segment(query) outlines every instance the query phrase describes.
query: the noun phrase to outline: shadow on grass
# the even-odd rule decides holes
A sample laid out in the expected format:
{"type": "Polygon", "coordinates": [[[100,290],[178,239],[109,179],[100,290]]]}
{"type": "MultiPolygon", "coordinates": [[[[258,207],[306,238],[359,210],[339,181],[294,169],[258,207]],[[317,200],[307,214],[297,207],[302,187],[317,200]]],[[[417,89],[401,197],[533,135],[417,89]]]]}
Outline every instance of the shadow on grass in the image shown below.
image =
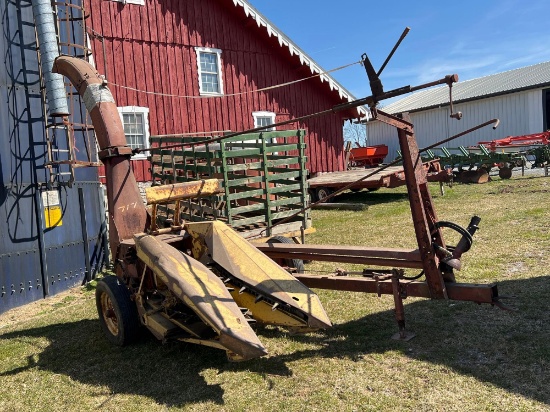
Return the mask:
{"type": "MultiPolygon", "coordinates": [[[[392,311],[381,312],[342,324],[324,332],[325,336],[319,340],[323,342],[333,338],[346,337],[327,344],[322,350],[303,351],[282,356],[276,360],[284,363],[298,359],[315,357],[344,358],[360,361],[364,355],[396,351],[416,360],[447,366],[458,372],[540,402],[550,404],[550,393],[547,388],[550,377],[550,312],[548,304],[550,300],[550,275],[531,279],[499,282],[499,294],[516,297],[510,301],[517,310],[513,312],[503,311],[488,305],[479,306],[471,302],[437,301],[422,300],[406,305],[405,310],[408,329],[416,333],[416,337],[407,343],[389,339],[398,330],[392,311]]],[[[307,336],[297,336],[297,340],[310,341],[307,336]]],[[[263,371],[270,372],[267,363],[263,371]]]]}
{"type": "Polygon", "coordinates": [[[2,339],[46,338],[50,343],[40,354],[29,357],[26,365],[4,373],[0,376],[14,375],[28,369],[36,368],[66,375],[79,382],[94,385],[104,385],[109,388],[105,395],[107,404],[111,394],[127,393],[145,396],[168,406],[207,401],[222,404],[223,389],[218,385],[209,385],[200,373],[209,368],[216,368],[227,361],[224,352],[195,345],[188,345],[177,342],[162,345],[144,330],[143,336],[137,343],[123,348],[116,347],[108,343],[100,329],[99,321],[94,319],[51,325],[2,335],[2,339]]]}
{"type": "MultiPolygon", "coordinates": [[[[220,372],[250,371],[262,375],[292,376],[287,364],[296,360],[314,358],[344,358],[360,361],[364,355],[397,350],[414,359],[447,366],[460,373],[538,401],[550,404],[550,392],[546,389],[550,378],[550,312],[547,308],[550,300],[550,276],[532,279],[499,283],[500,294],[517,296],[514,302],[519,311],[509,312],[465,302],[419,301],[406,305],[405,309],[409,328],[417,334],[416,338],[408,342],[393,341],[389,338],[397,330],[392,311],[371,314],[363,318],[336,325],[331,329],[312,335],[286,336],[294,341],[323,345],[321,349],[299,351],[275,357],[255,360],[236,364],[228,363],[223,352],[209,348],[179,343],[160,345],[155,339],[145,337],[135,345],[119,349],[108,344],[101,333],[98,320],[87,320],[47,326],[3,335],[2,339],[21,339],[26,337],[47,338],[50,343],[40,354],[28,359],[28,364],[0,375],[13,375],[30,368],[37,368],[69,376],[74,380],[87,384],[108,386],[109,390],[105,395],[113,393],[126,393],[145,396],[168,406],[178,406],[200,402],[213,402],[222,405],[224,392],[221,386],[208,384],[202,375],[208,368],[220,372]]],[[[259,337],[276,337],[286,333],[275,329],[262,329],[259,337]]]]}
{"type": "Polygon", "coordinates": [[[349,192],[345,192],[336,196],[333,200],[334,202],[367,204],[367,205],[391,203],[408,199],[408,195],[406,192],[390,191],[374,191],[370,192],[365,189],[357,193],[349,192]]]}

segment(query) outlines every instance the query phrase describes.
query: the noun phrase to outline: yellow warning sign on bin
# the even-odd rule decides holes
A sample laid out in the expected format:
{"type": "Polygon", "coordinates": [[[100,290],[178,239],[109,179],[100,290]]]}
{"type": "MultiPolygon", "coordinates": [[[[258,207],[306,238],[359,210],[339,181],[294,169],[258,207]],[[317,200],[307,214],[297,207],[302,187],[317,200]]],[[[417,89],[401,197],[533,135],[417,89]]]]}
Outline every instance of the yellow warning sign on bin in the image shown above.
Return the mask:
{"type": "Polygon", "coordinates": [[[45,225],[47,229],[50,228],[58,226],[62,226],[62,211],[60,206],[53,206],[51,207],[45,207],[45,225]]]}
{"type": "Polygon", "coordinates": [[[62,226],[62,211],[59,199],[59,195],[57,191],[43,191],[42,194],[42,200],[44,208],[45,224],[46,230],[53,227],[62,226]]]}

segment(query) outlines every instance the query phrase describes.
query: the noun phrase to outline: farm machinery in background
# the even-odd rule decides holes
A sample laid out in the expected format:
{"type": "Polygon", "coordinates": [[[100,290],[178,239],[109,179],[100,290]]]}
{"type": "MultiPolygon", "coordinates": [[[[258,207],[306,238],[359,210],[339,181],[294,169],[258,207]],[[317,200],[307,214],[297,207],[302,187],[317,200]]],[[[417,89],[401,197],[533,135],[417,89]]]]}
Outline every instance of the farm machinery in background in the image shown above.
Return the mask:
{"type": "MultiPolygon", "coordinates": [[[[462,268],[462,255],[470,249],[480,218],[474,216],[467,228],[438,219],[432,202],[425,170],[419,160],[422,149],[417,147],[412,124],[405,119],[387,114],[376,108],[378,101],[439,84],[451,85],[459,79],[454,75],[416,87],[408,86],[385,93],[379,77],[390,56],[380,71],[375,72],[367,56],[362,57],[374,95],[315,114],[324,115],[362,105],[369,105],[374,117],[397,128],[412,217],[418,249],[395,249],[334,245],[308,245],[289,242],[252,244],[220,220],[189,222],[180,219],[180,208],[188,199],[215,196],[224,190],[217,179],[206,179],[151,187],[146,193],[148,209],[142,201],[129,161],[133,151],[128,147],[114,100],[103,77],[88,63],[76,58],[62,56],[56,59],[54,71],[66,76],[84,99],[97,135],[101,159],[105,166],[110,225],[109,239],[117,276],[108,276],[97,283],[96,303],[102,329],[112,344],[123,345],[130,343],[142,324],[160,341],[179,340],[225,350],[230,360],[246,360],[265,355],[267,351],[252,328],[255,323],[279,325],[297,332],[331,327],[331,323],[317,296],[308,287],[390,294],[394,297],[400,340],[412,337],[405,328],[403,299],[409,296],[469,301],[501,306],[496,284],[476,285],[456,283],[454,271],[462,268]],[[297,274],[291,268],[279,266],[273,259],[288,264],[302,259],[363,264],[387,269],[365,269],[360,276],[317,276],[297,274]],[[157,220],[158,209],[168,204],[174,209],[173,219],[160,226],[157,220]],[[462,236],[456,247],[447,246],[443,234],[444,227],[457,232],[462,236]],[[415,270],[415,276],[407,276],[404,270],[415,270]]],[[[469,130],[476,130],[499,121],[492,120],[469,130]]],[[[277,163],[267,163],[267,175],[277,163]]],[[[272,150],[277,151],[277,143],[270,143],[272,150]]],[[[459,114],[451,111],[451,117],[459,118],[459,114]]],[[[301,120],[294,119],[271,127],[301,120]]],[[[228,136],[212,139],[220,142],[228,136]]]]}
{"type": "Polygon", "coordinates": [[[383,145],[367,146],[363,147],[357,144],[357,147],[351,148],[352,147],[346,148],[346,156],[348,160],[346,162],[350,168],[361,167],[374,167],[380,165],[388,154],[388,145],[383,145]],[[349,157],[347,154],[349,151],[349,157]]]}
{"type": "MultiPolygon", "coordinates": [[[[405,171],[401,165],[388,165],[369,174],[368,178],[363,178],[366,168],[371,170],[381,166],[388,153],[388,145],[363,146],[351,147],[349,140],[345,149],[345,162],[348,170],[336,172],[321,173],[308,179],[310,198],[314,201],[324,200],[330,203],[332,199],[332,194],[344,187],[354,192],[358,192],[362,190],[375,191],[381,188],[395,188],[406,184],[405,171]]],[[[423,159],[423,168],[426,173],[428,182],[439,182],[441,191],[443,194],[443,184],[451,182],[453,177],[451,171],[441,166],[438,158],[423,159]]]]}
{"type": "Polygon", "coordinates": [[[437,160],[445,167],[456,170],[456,180],[466,183],[484,183],[488,181],[490,172],[496,167],[499,171],[499,177],[503,179],[511,179],[513,167],[525,167],[529,161],[533,168],[547,168],[550,163],[550,132],[520,136],[511,136],[501,139],[479,142],[475,146],[452,148],[440,147],[427,151],[423,157],[423,161],[432,161],[437,160]]]}

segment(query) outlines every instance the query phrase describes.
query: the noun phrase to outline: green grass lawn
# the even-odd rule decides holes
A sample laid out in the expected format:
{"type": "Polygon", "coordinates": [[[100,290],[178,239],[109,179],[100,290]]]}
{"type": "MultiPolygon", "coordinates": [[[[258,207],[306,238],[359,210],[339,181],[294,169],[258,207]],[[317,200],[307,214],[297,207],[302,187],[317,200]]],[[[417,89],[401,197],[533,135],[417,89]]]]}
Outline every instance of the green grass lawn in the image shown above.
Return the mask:
{"type": "MultiPolygon", "coordinates": [[[[134,345],[124,348],[112,347],[102,335],[95,309],[93,285],[8,312],[0,317],[0,411],[153,411],[176,410],[215,411],[534,411],[550,410],[550,196],[550,177],[527,177],[478,185],[456,185],[441,197],[437,184],[431,188],[439,218],[466,226],[473,213],[483,217],[472,250],[463,256],[464,268],[457,276],[457,282],[484,283],[498,281],[500,294],[516,297],[508,302],[519,310],[510,312],[466,302],[432,301],[415,298],[404,300],[408,328],[418,335],[406,344],[389,339],[397,330],[394,318],[392,297],[322,290],[317,291],[334,325],[333,329],[295,336],[275,327],[259,328],[258,335],[269,351],[268,357],[243,363],[228,363],[223,351],[176,342],[163,345],[147,335],[134,345]]],[[[368,211],[313,211],[316,233],[308,236],[309,243],[364,245],[386,247],[416,247],[405,189],[341,195],[339,201],[369,203],[368,211]]],[[[311,272],[330,272],[342,264],[314,263],[305,266],[311,272]]]]}

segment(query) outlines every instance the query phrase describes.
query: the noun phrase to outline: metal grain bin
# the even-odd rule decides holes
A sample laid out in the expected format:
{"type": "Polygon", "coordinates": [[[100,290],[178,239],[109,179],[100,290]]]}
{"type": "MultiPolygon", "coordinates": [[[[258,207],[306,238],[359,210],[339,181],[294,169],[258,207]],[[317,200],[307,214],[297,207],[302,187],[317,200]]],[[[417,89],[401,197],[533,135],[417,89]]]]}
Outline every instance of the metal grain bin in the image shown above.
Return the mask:
{"type": "MultiPolygon", "coordinates": [[[[87,162],[77,159],[76,164],[60,161],[52,165],[51,148],[58,153],[66,153],[67,140],[60,137],[66,130],[55,126],[61,120],[49,118],[45,115],[45,102],[41,90],[41,77],[31,2],[19,0],[0,0],[1,37],[0,42],[0,151],[0,261],[0,313],[15,307],[62,291],[91,279],[103,265],[105,260],[105,216],[103,202],[103,192],[98,181],[97,167],[73,168],[74,164],[85,166],[87,162]],[[47,138],[55,140],[47,144],[47,138]]],[[[70,120],[72,126],[86,123],[86,113],[78,98],[69,95],[69,108],[72,114],[70,120]]],[[[75,127],[71,136],[76,154],[90,153],[90,147],[77,133],[83,133],[81,126],[75,127]]],[[[83,29],[72,31],[72,41],[84,43],[83,29]]],[[[73,19],[71,24],[81,24],[73,19]]],[[[58,14],[66,13],[61,9],[58,14]]]]}

